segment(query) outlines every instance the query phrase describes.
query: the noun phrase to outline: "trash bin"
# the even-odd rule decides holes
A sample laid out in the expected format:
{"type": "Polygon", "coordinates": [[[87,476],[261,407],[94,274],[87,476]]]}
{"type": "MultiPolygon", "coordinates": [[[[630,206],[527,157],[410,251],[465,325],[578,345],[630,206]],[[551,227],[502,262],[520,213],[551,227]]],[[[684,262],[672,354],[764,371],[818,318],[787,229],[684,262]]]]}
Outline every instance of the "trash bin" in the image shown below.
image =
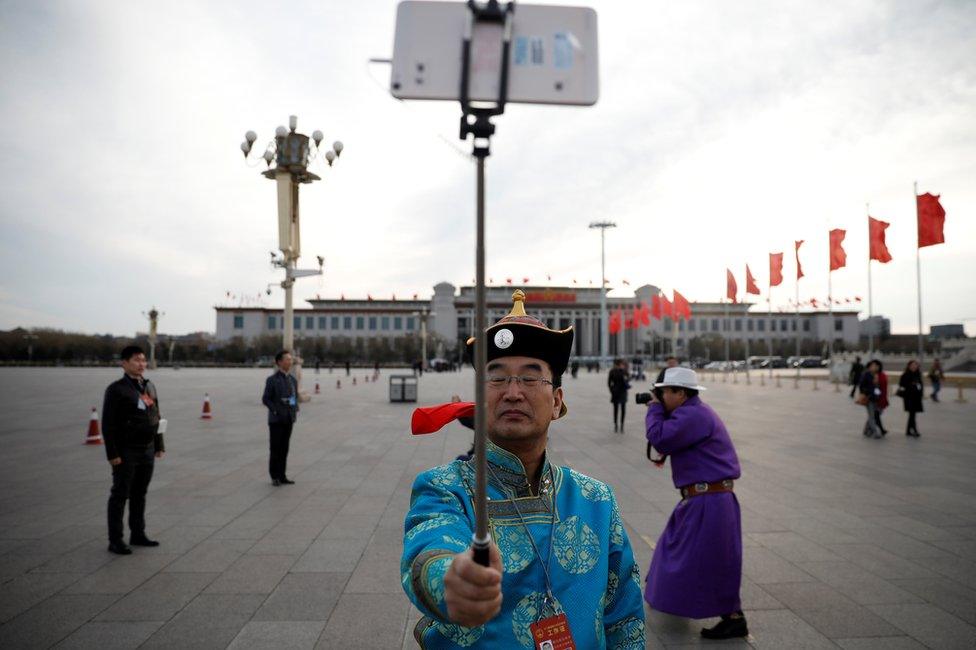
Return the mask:
{"type": "Polygon", "coordinates": [[[389,379],[390,402],[417,402],[418,387],[417,377],[412,375],[391,375],[389,379]]]}

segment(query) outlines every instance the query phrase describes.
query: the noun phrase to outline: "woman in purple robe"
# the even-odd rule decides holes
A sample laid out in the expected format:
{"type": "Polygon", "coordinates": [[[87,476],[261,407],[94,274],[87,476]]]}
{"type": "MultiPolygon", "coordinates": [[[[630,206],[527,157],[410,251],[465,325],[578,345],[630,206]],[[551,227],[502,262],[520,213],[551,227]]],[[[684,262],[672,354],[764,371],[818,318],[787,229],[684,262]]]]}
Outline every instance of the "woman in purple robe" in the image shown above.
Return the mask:
{"type": "MultiPolygon", "coordinates": [[[[647,439],[658,452],[671,460],[673,482],[682,495],[657,543],[647,577],[645,600],[653,609],[674,615],[699,619],[721,616],[722,620],[712,628],[701,629],[704,638],[723,639],[748,636],[748,631],[739,596],[742,567],[742,544],[740,509],[733,491],[733,480],[740,477],[740,466],[732,441],[721,419],[697,394],[704,388],[698,384],[696,372],[687,368],[668,368],[662,381],[653,385],[662,389],[659,398],[650,403],[646,418],[647,439]]],[[[663,464],[664,457],[654,461],[663,464]]]]}

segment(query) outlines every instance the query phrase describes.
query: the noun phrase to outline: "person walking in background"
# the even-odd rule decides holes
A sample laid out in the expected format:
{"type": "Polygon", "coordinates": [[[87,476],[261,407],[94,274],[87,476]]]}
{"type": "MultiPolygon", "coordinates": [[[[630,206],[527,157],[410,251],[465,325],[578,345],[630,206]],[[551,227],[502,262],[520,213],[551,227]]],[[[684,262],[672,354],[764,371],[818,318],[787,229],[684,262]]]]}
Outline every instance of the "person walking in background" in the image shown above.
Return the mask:
{"type": "MultiPolygon", "coordinates": [[[[659,373],[656,379],[655,383],[658,384],[663,382],[667,369],[677,367],[679,362],[676,356],[668,356],[665,361],[665,366],[659,373]]],[[[658,399],[660,400],[660,395],[658,395],[658,399]]]]}
{"type": "Polygon", "coordinates": [[[613,409],[614,432],[618,432],[623,433],[626,408],[627,397],[630,386],[626,366],[626,362],[622,359],[618,358],[614,360],[614,365],[608,374],[608,386],[610,393],[610,399],[613,409]],[[618,412],[619,414],[619,426],[618,423],[618,412]]]}
{"type": "Polygon", "coordinates": [[[878,368],[877,375],[877,382],[880,393],[877,401],[875,413],[875,419],[878,428],[883,436],[888,432],[883,425],[881,418],[884,411],[889,405],[888,394],[888,378],[883,369],[883,364],[880,360],[876,360],[878,368]]]}
{"type": "Polygon", "coordinates": [[[916,421],[916,414],[924,411],[922,402],[923,390],[922,377],[919,364],[916,360],[910,360],[907,365],[905,370],[900,377],[897,395],[902,398],[905,410],[908,414],[906,429],[906,436],[919,437],[916,421]]]}
{"type": "Polygon", "coordinates": [[[133,552],[124,542],[123,518],[126,500],[129,504],[130,545],[150,547],[159,546],[159,542],[149,539],[145,531],[145,510],[147,489],[153,475],[155,459],[161,459],[165,451],[162,435],[159,431],[160,416],[159,401],[155,386],[143,376],[148,364],[143,350],[131,344],[123,349],[120,356],[124,375],[106,388],[102,413],[103,435],[106,455],[112,468],[112,485],[107,511],[108,517],[109,551],[122,556],[133,552]]]}
{"type": "Polygon", "coordinates": [[[849,375],[849,384],[851,387],[850,398],[854,399],[862,375],[864,371],[864,365],[862,364],[860,355],[856,357],[851,367],[849,375]]]}
{"type": "Polygon", "coordinates": [[[930,370],[928,374],[932,387],[932,392],[931,397],[934,402],[939,402],[938,396],[944,379],[944,374],[939,359],[934,359],[930,370]]]}
{"type": "Polygon", "coordinates": [[[269,472],[273,485],[294,484],[285,474],[293,425],[297,418],[298,406],[298,386],[296,378],[289,374],[293,361],[291,353],[287,350],[281,350],[275,355],[276,372],[267,378],[262,400],[268,411],[269,439],[269,472]]]}
{"type": "Polygon", "coordinates": [[[858,402],[866,407],[867,413],[867,420],[864,427],[863,434],[868,437],[881,438],[882,434],[878,426],[876,417],[877,403],[880,396],[880,388],[878,384],[878,374],[880,365],[877,360],[871,360],[862,374],[859,384],[859,390],[860,394],[858,402]]]}
{"type": "Polygon", "coordinates": [[[699,385],[696,373],[692,369],[676,367],[667,370],[662,381],[653,386],[661,390],[661,401],[655,395],[646,415],[646,436],[651,445],[664,457],[653,461],[661,466],[670,456],[673,482],[681,497],[655,547],[646,583],[644,599],[653,609],[674,615],[697,619],[721,616],[721,621],[711,628],[701,629],[701,636],[711,639],[728,639],[748,636],[748,627],[741,608],[742,542],[740,507],[732,488],[741,473],[736,451],[726,427],[715,411],[700,399],[699,392],[706,389],[699,385]]]}

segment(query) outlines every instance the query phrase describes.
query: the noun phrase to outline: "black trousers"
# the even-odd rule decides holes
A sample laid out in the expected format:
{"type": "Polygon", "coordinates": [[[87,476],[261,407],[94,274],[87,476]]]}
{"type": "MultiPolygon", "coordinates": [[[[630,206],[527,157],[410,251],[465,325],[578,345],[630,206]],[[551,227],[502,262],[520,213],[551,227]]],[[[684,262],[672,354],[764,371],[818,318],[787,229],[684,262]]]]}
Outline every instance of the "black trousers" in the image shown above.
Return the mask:
{"type": "Polygon", "coordinates": [[[293,426],[292,422],[269,424],[270,438],[269,469],[269,473],[272,480],[285,478],[286,474],[287,458],[289,450],[290,439],[293,426]]]}
{"type": "Polygon", "coordinates": [[[908,413],[907,427],[907,431],[918,432],[916,421],[916,412],[912,411],[908,413]]]}
{"type": "Polygon", "coordinates": [[[155,448],[151,444],[146,447],[132,448],[124,448],[120,450],[121,463],[112,467],[113,482],[108,503],[108,529],[110,542],[123,542],[123,518],[126,501],[129,500],[129,528],[132,535],[139,536],[145,534],[145,515],[146,493],[154,471],[155,448]]]}
{"type": "Polygon", "coordinates": [[[626,402],[613,402],[613,412],[614,424],[617,425],[618,421],[618,408],[619,410],[619,422],[620,426],[623,426],[625,417],[626,407],[626,402]]]}

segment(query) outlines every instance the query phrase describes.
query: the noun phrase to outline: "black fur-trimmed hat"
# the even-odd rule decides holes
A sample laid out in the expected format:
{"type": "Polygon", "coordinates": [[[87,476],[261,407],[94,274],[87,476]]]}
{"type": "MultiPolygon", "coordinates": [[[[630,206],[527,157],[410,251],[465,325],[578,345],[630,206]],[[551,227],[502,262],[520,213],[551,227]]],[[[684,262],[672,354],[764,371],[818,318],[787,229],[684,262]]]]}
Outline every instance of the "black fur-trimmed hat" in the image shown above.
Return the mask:
{"type": "MultiPolygon", "coordinates": [[[[512,294],[513,304],[511,313],[486,329],[486,339],[488,343],[487,356],[488,361],[507,356],[523,356],[541,359],[547,363],[555,377],[561,376],[566,370],[572,350],[574,335],[572,326],[562,330],[553,330],[537,319],[527,315],[524,307],[525,295],[522,290],[517,290],[512,294]]],[[[471,337],[467,342],[473,352],[475,338],[471,337]]]]}

